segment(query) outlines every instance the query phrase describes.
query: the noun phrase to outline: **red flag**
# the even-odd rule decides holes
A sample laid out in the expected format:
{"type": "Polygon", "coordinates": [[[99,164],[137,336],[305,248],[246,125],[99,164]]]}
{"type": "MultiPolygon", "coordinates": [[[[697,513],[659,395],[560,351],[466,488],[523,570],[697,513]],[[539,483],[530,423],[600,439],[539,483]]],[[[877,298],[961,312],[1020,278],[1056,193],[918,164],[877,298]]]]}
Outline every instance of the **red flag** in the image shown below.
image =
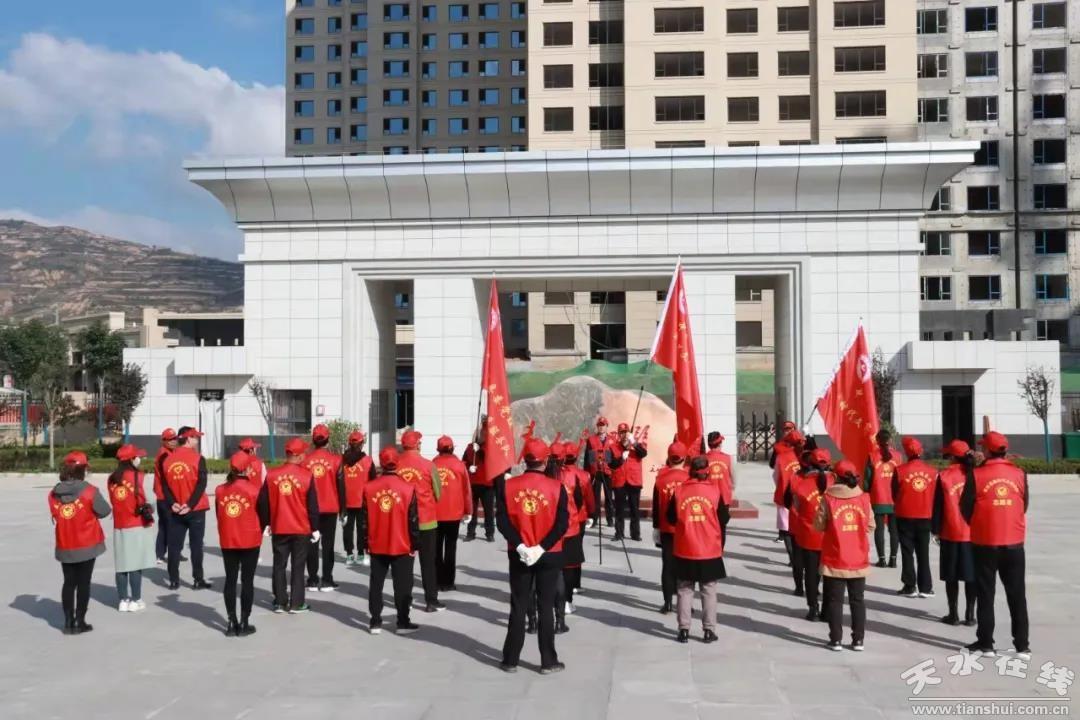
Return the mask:
{"type": "Polygon", "coordinates": [[[824,422],[829,436],[845,456],[858,467],[862,468],[875,449],[874,437],[878,431],[879,425],[872,376],[872,363],[863,327],[860,321],[848,343],[833,376],[818,400],[817,410],[824,422]]]}
{"type": "Polygon", "coordinates": [[[478,474],[490,480],[514,466],[514,439],[508,382],[505,365],[504,348],[496,282],[492,278],[487,319],[487,332],[482,374],[482,389],[487,395],[487,420],[484,459],[478,474]]]}
{"type": "Polygon", "coordinates": [[[696,365],[682,272],[681,263],[676,268],[666,298],[661,320],[658,326],[651,353],[652,361],[671,370],[673,375],[677,429],[677,438],[689,448],[698,448],[704,435],[701,404],[696,365]]]}

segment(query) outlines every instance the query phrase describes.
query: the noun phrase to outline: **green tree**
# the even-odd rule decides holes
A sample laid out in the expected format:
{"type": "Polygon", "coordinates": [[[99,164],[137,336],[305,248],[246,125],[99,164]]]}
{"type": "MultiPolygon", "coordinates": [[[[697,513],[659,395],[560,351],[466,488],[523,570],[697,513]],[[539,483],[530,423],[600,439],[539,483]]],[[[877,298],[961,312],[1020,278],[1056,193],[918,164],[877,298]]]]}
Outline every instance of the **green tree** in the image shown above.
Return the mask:
{"type": "Polygon", "coordinates": [[[108,384],[111,379],[119,376],[123,370],[123,351],[126,345],[120,334],[110,332],[103,322],[97,322],[78,333],[75,339],[75,347],[82,355],[82,367],[96,387],[98,413],[97,426],[99,444],[103,441],[104,421],[104,406],[107,395],[108,384]]]}
{"type": "Polygon", "coordinates": [[[66,336],[58,326],[44,326],[44,332],[40,334],[39,359],[35,372],[29,377],[28,388],[34,397],[42,403],[45,409],[45,423],[49,430],[50,467],[55,468],[55,428],[59,413],[64,409],[66,396],[65,389],[69,372],[68,357],[68,341],[66,336]]]}
{"type": "MultiPolygon", "coordinates": [[[[37,374],[43,363],[55,361],[53,342],[58,334],[64,341],[62,354],[65,376],[67,371],[67,341],[55,326],[48,326],[36,319],[21,324],[0,328],[0,363],[13,375],[15,387],[32,394],[34,399],[43,400],[34,393],[32,379],[37,374]]],[[[27,444],[28,425],[26,421],[29,402],[31,398],[24,395],[23,410],[24,422],[22,432],[24,449],[27,444]]]]}
{"type": "Polygon", "coordinates": [[[135,364],[129,363],[124,365],[120,372],[113,375],[109,382],[109,396],[111,400],[117,407],[118,413],[123,425],[123,435],[124,443],[128,442],[131,417],[143,400],[148,380],[141,367],[135,364]]]}
{"type": "Polygon", "coordinates": [[[330,448],[337,453],[343,453],[347,446],[347,441],[348,435],[354,431],[362,429],[360,424],[348,420],[340,419],[336,419],[326,423],[330,431],[330,448]]]}

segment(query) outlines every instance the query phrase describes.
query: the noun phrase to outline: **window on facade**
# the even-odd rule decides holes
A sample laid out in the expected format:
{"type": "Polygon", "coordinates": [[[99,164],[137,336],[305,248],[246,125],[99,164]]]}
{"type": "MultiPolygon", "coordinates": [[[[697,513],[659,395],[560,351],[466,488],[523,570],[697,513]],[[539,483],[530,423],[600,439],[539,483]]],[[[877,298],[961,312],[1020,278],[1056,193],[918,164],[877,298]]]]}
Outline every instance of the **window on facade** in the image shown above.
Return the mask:
{"type": "Polygon", "coordinates": [[[368,45],[366,41],[352,41],[350,44],[350,53],[352,58],[364,58],[368,56],[368,45]]]}
{"type": "Polygon", "coordinates": [[[499,2],[484,2],[479,4],[478,9],[480,18],[487,20],[497,20],[499,17],[499,2]]]}
{"type": "Polygon", "coordinates": [[[315,60],[315,47],[312,45],[298,45],[294,47],[294,62],[311,62],[315,60]]]}
{"type": "Polygon", "coordinates": [[[294,117],[314,117],[315,105],[314,100],[303,100],[301,101],[294,101],[294,117]]]}
{"type": "Polygon", "coordinates": [[[510,72],[511,76],[519,77],[527,75],[527,60],[523,58],[513,58],[510,63],[510,72]]]}
{"type": "Polygon", "coordinates": [[[836,140],[837,144],[841,145],[854,144],[882,144],[887,141],[887,137],[883,136],[852,136],[848,137],[837,137],[836,140]]]}
{"type": "Polygon", "coordinates": [[[730,141],[726,144],[729,148],[748,147],[756,147],[760,146],[760,141],[756,140],[752,140],[748,141],[744,140],[742,141],[730,141]]]}
{"type": "Polygon", "coordinates": [[[762,347],[762,321],[736,321],[736,347],[762,347]]]}
{"type": "Polygon", "coordinates": [[[367,128],[366,124],[354,124],[350,126],[350,141],[355,142],[362,142],[367,140],[367,128]]]}
{"type": "Polygon", "coordinates": [[[836,72],[863,72],[884,71],[886,67],[886,46],[863,46],[861,47],[839,47],[834,50],[834,63],[836,72]]]}
{"type": "Polygon", "coordinates": [[[941,53],[939,54],[919,54],[917,64],[917,77],[921,79],[944,78],[948,76],[948,54],[941,53]]]}
{"type": "Polygon", "coordinates": [[[803,76],[808,76],[810,73],[810,55],[809,51],[778,51],[778,74],[780,77],[803,76]]]}
{"type": "Polygon", "coordinates": [[[342,140],[342,129],[338,127],[329,127],[326,131],[326,142],[331,145],[336,144],[340,144],[342,140]]]}
{"type": "Polygon", "coordinates": [[[498,105],[499,101],[499,89],[495,88],[484,88],[479,91],[479,101],[480,105],[498,105]]]}
{"type": "Polygon", "coordinates": [[[516,19],[521,19],[526,17],[527,11],[527,3],[521,0],[510,3],[511,11],[511,18],[516,19]]]}
{"type": "Polygon", "coordinates": [[[511,104],[518,105],[527,103],[527,93],[525,88],[521,87],[511,88],[511,104]]]}
{"type": "Polygon", "coordinates": [[[925,256],[946,256],[951,255],[951,235],[947,232],[939,232],[925,231],[920,233],[920,237],[923,247],[921,254],[925,256]]]}
{"type": "Polygon", "coordinates": [[[392,117],[383,119],[383,134],[392,136],[395,135],[402,135],[407,133],[409,129],[409,118],[405,117],[392,117]]]}
{"type": "Polygon", "coordinates": [[[974,165],[982,167],[995,167],[999,166],[999,141],[994,140],[992,141],[981,141],[979,149],[975,152],[974,165]]]}
{"type": "Polygon", "coordinates": [[[1067,254],[1068,248],[1067,230],[1063,229],[1044,229],[1042,230],[1036,230],[1034,234],[1034,246],[1036,255],[1044,255],[1067,254]]]}
{"type": "Polygon", "coordinates": [[[433,136],[437,134],[437,119],[433,118],[425,118],[421,120],[422,134],[426,136],[433,136]]]}
{"type": "Polygon", "coordinates": [[[350,26],[353,31],[367,30],[368,26],[368,15],[365,13],[353,13],[350,18],[351,22],[350,26]]]}
{"type": "Polygon", "coordinates": [[[668,96],[655,98],[655,121],[660,122],[672,122],[703,121],[705,117],[705,96],[668,96]]]}
{"type": "Polygon", "coordinates": [[[405,49],[409,47],[409,42],[410,34],[407,32],[388,32],[383,34],[384,46],[385,49],[405,49]]]}
{"type": "Polygon", "coordinates": [[[409,153],[409,146],[401,146],[395,145],[393,146],[384,146],[383,151],[383,155],[405,155],[409,153]]]}
{"type": "Polygon", "coordinates": [[[995,256],[1000,255],[1000,233],[997,231],[976,231],[967,233],[968,245],[968,256],[995,256]]]}
{"type": "MultiPolygon", "coordinates": [[[[735,78],[758,77],[759,72],[758,67],[758,54],[754,52],[727,53],[727,71],[728,77],[735,78]]],[[[701,71],[694,74],[704,75],[704,60],[703,53],[700,53],[701,57],[701,71]]]]}
{"type": "Polygon", "coordinates": [[[967,189],[968,211],[992,211],[1000,209],[1000,194],[998,185],[991,185],[989,186],[969,186],[967,189]]]}
{"type": "Polygon", "coordinates": [[[946,212],[951,211],[951,188],[947,187],[941,187],[936,193],[932,201],[930,209],[931,212],[946,212]]]}
{"type": "Polygon", "coordinates": [[[1068,276],[1064,274],[1051,275],[1049,274],[1037,274],[1035,277],[1035,291],[1037,300],[1067,300],[1069,297],[1068,276]]]}
{"type": "Polygon", "coordinates": [[[545,349],[550,350],[574,350],[574,324],[544,324],[545,349]]]}
{"type": "Polygon", "coordinates": [[[925,276],[920,278],[921,291],[920,296],[921,300],[926,301],[938,301],[951,300],[951,282],[952,278],[948,276],[925,276]]]}
{"type": "Polygon", "coordinates": [[[968,277],[969,301],[996,301],[1001,299],[1001,277],[996,275],[973,276],[968,277]]]}
{"type": "Polygon", "coordinates": [[[685,8],[655,8],[654,13],[654,32],[659,33],[670,33],[703,32],[704,28],[704,7],[687,7],[685,8]]]}
{"type": "Polygon", "coordinates": [[[835,108],[836,118],[886,116],[886,91],[835,92],[835,108]]]}
{"type": "Polygon", "coordinates": [[[758,17],[756,8],[740,8],[726,10],[727,30],[727,34],[749,34],[758,32],[758,17]]]}
{"type": "Polygon", "coordinates": [[[293,139],[294,144],[299,145],[306,145],[314,143],[314,128],[294,128],[293,139]]]}
{"type": "Polygon", "coordinates": [[[314,73],[294,73],[294,89],[309,90],[315,88],[315,77],[314,73]]]}
{"type": "Polygon", "coordinates": [[[918,122],[923,123],[934,123],[947,122],[949,118],[948,113],[949,102],[947,98],[919,98],[917,102],[918,118],[918,122]]]}
{"type": "Polygon", "coordinates": [[[481,48],[492,49],[499,47],[499,33],[494,31],[486,31],[479,33],[479,45],[481,48]]]}
{"type": "Polygon", "coordinates": [[[448,38],[448,45],[450,49],[464,49],[469,47],[469,33],[455,32],[457,33],[449,33],[448,38]]]}
{"type": "Polygon", "coordinates": [[[704,76],[704,52],[656,52],[654,59],[654,67],[655,77],[679,77],[704,76]]]}
{"type": "Polygon", "coordinates": [[[437,20],[438,10],[436,5],[423,5],[421,15],[423,21],[428,22],[434,22],[437,20]]]}
{"type": "Polygon", "coordinates": [[[573,130],[573,107],[555,107],[553,108],[544,108],[544,132],[568,132],[573,130]]]}
{"type": "Polygon", "coordinates": [[[1064,345],[1069,345],[1068,320],[1036,320],[1036,340],[1045,341],[1057,341],[1064,345]]]}
{"type": "Polygon", "coordinates": [[[511,116],[511,133],[518,134],[525,133],[527,129],[527,122],[525,116],[511,116]]]}
{"type": "Polygon", "coordinates": [[[810,15],[808,6],[796,6],[794,7],[779,7],[777,11],[777,28],[779,32],[804,32],[809,30],[810,15]]]}
{"type": "Polygon", "coordinates": [[[385,3],[383,6],[383,12],[384,21],[401,21],[408,20],[410,16],[409,3],[385,3]]]}
{"type": "Polygon", "coordinates": [[[589,66],[589,83],[590,87],[622,87],[624,80],[624,67],[622,62],[614,62],[612,63],[591,63],[589,66]]]}
{"type": "Polygon", "coordinates": [[[513,30],[510,34],[510,46],[513,48],[525,48],[527,44],[527,37],[525,31],[519,30],[513,30]]]}
{"type": "Polygon", "coordinates": [[[1061,74],[1067,72],[1067,49],[1063,47],[1059,48],[1037,48],[1032,51],[1033,55],[1032,70],[1034,74],[1061,74]]]}
{"type": "Polygon", "coordinates": [[[792,121],[807,120],[811,119],[811,97],[808,95],[799,95],[797,96],[779,96],[778,100],[779,108],[779,121],[792,121]]]}
{"type": "Polygon", "coordinates": [[[421,47],[424,50],[437,50],[437,33],[425,33],[420,37],[422,38],[421,47]]]}
{"type": "MultiPolygon", "coordinates": [[[[687,148],[705,148],[705,140],[672,140],[670,141],[655,141],[655,148],[660,149],[687,148]]],[[[658,301],[663,299],[659,297],[660,293],[666,293],[666,291],[658,291],[658,301]]]]}
{"type": "Polygon", "coordinates": [[[735,98],[728,98],[727,104],[728,112],[728,122],[757,122],[759,119],[759,98],[755,97],[737,97],[735,98]]]}
{"type": "Polygon", "coordinates": [[[990,32],[997,31],[998,27],[998,20],[997,7],[989,6],[987,7],[970,7],[965,9],[965,32],[990,32]]]}
{"type": "Polygon", "coordinates": [[[448,73],[449,77],[454,78],[466,77],[469,73],[469,61],[451,61],[448,65],[448,73]]]}
{"type": "Polygon", "coordinates": [[[1033,155],[1034,163],[1038,165],[1057,164],[1061,164],[1066,162],[1067,142],[1063,139],[1040,139],[1033,142],[1033,155]]]}
{"type": "Polygon", "coordinates": [[[479,74],[482,77],[496,77],[499,73],[499,60],[482,60],[478,62],[479,74]]]}
{"type": "Polygon", "coordinates": [[[544,292],[544,304],[549,305],[562,306],[574,304],[574,296],[573,292],[544,292]]]}
{"type": "Polygon", "coordinates": [[[1032,96],[1033,108],[1033,119],[1037,120],[1050,119],[1062,119],[1066,117],[1066,96],[1063,94],[1046,94],[1032,96]]]}
{"type": "Polygon", "coordinates": [[[469,89],[451,89],[449,92],[449,106],[454,107],[466,106],[469,102],[469,89]]]}
{"type": "Polygon", "coordinates": [[[565,88],[573,87],[573,65],[568,64],[564,65],[545,65],[543,69],[544,87],[548,89],[565,88]]]}
{"type": "Polygon", "coordinates": [[[1067,185],[1063,183],[1055,183],[1053,184],[1037,184],[1033,185],[1033,204],[1035,209],[1066,209],[1068,205],[1067,185]]]}
{"type": "Polygon", "coordinates": [[[558,46],[568,46],[573,44],[573,24],[570,22],[545,22],[543,25],[543,44],[545,47],[558,46]]]}
{"type": "Polygon", "coordinates": [[[947,10],[943,9],[938,9],[934,10],[917,10],[917,34],[945,34],[948,30],[948,20],[947,10]]]}
{"type": "Polygon", "coordinates": [[[1064,2],[1044,2],[1032,4],[1032,25],[1033,29],[1066,28],[1067,4],[1064,2]]]}
{"type": "Polygon", "coordinates": [[[449,118],[448,123],[448,131],[450,135],[462,135],[469,132],[469,118],[456,117],[458,118],[449,118]]]}
{"type": "Polygon", "coordinates": [[[853,2],[834,2],[834,28],[856,27],[880,26],[885,24],[885,0],[865,0],[853,2]]]}
{"type": "Polygon", "coordinates": [[[448,15],[450,22],[467,22],[469,19],[469,6],[466,4],[451,4],[448,8],[448,15]]]}
{"type": "Polygon", "coordinates": [[[315,31],[315,20],[312,18],[298,18],[294,20],[294,35],[312,35],[315,31]]]}
{"type": "Polygon", "coordinates": [[[311,390],[297,390],[275,389],[271,391],[275,432],[280,436],[297,435],[302,435],[308,432],[311,426],[312,411],[311,390]]]}
{"type": "Polygon", "coordinates": [[[340,116],[342,112],[342,103],[341,99],[329,99],[327,102],[327,115],[330,117],[340,116]]]}
{"type": "Polygon", "coordinates": [[[387,89],[383,91],[383,106],[403,106],[409,103],[409,89],[392,88],[394,89],[387,89]]]}
{"type": "Polygon", "coordinates": [[[594,45],[617,44],[623,43],[624,27],[623,20],[601,20],[601,21],[589,21],[589,44],[594,45]]]}
{"type": "Polygon", "coordinates": [[[409,60],[388,60],[383,62],[383,71],[384,77],[397,78],[407,77],[409,74],[409,60]]]}
{"type": "Polygon", "coordinates": [[[803,139],[789,140],[781,139],[778,143],[779,146],[795,146],[812,145],[811,141],[808,139],[803,139]]]}
{"type": "Polygon", "coordinates": [[[332,44],[327,46],[327,61],[333,61],[340,60],[342,56],[342,46],[339,44],[332,44]]]}
{"type": "Polygon", "coordinates": [[[367,96],[352,96],[350,99],[350,112],[354,114],[359,113],[363,113],[367,111],[367,96]]]}
{"type": "Polygon", "coordinates": [[[329,89],[340,88],[342,81],[342,73],[338,71],[327,73],[327,88],[329,89]]]}
{"type": "Polygon", "coordinates": [[[436,79],[437,75],[437,63],[429,61],[421,63],[421,78],[427,80],[436,79]]]}
{"type": "Polygon", "coordinates": [[[980,77],[996,77],[998,74],[998,56],[997,52],[991,51],[986,52],[970,52],[965,54],[965,64],[966,76],[969,78],[980,77]]]}
{"type": "Polygon", "coordinates": [[[590,107],[590,130],[598,131],[613,130],[624,130],[624,106],[619,105],[617,106],[594,106],[590,107]]]}
{"type": "Polygon", "coordinates": [[[998,119],[998,96],[979,96],[966,98],[966,120],[974,122],[996,122],[998,119]]]}

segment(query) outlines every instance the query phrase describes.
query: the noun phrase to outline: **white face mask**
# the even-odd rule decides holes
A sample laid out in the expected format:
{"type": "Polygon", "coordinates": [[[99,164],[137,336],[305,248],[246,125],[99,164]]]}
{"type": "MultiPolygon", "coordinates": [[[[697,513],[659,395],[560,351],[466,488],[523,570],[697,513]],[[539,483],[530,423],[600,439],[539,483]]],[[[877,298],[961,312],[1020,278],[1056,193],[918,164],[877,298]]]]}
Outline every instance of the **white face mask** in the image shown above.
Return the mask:
{"type": "Polygon", "coordinates": [[[132,461],[133,466],[135,467],[139,467],[141,463],[141,457],[135,457],[132,461]]]}

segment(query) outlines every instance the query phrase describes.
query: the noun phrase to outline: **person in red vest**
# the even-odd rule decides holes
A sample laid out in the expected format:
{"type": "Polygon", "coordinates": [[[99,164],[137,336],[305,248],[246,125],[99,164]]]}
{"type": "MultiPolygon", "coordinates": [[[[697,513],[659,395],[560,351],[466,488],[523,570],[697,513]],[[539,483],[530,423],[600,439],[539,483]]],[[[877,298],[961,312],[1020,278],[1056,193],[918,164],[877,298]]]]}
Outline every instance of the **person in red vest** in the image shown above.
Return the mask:
{"type": "Polygon", "coordinates": [[[614,499],[612,493],[612,487],[611,470],[606,463],[605,459],[608,448],[611,444],[611,438],[608,431],[608,422],[606,418],[601,416],[596,420],[596,432],[588,437],[584,457],[585,468],[590,474],[592,478],[595,510],[592,518],[594,523],[598,523],[601,504],[601,490],[605,498],[603,505],[607,526],[611,528],[614,524],[614,499]]]}
{"type": "Polygon", "coordinates": [[[381,634],[384,584],[388,571],[392,574],[394,600],[397,613],[397,632],[404,635],[414,633],[420,627],[409,619],[414,579],[414,559],[419,548],[420,538],[418,500],[415,485],[400,478],[396,472],[399,456],[395,447],[386,447],[379,452],[381,472],[377,477],[365,484],[361,523],[367,536],[367,544],[371,557],[371,574],[368,594],[369,608],[369,633],[381,634]]]}
{"type": "Polygon", "coordinates": [[[497,500],[497,527],[507,542],[511,604],[507,635],[504,643],[501,669],[507,672],[516,672],[525,636],[525,620],[532,593],[536,592],[539,622],[538,639],[541,661],[541,674],[551,674],[565,669],[565,665],[559,661],[555,646],[554,617],[554,601],[557,581],[563,567],[563,540],[569,521],[567,493],[560,481],[544,474],[549,452],[548,446],[539,438],[531,438],[524,445],[525,472],[502,483],[497,500]]]}
{"type": "Polygon", "coordinates": [[[796,571],[802,574],[799,587],[804,589],[808,609],[806,620],[825,620],[825,614],[818,606],[818,592],[820,559],[824,534],[814,528],[813,521],[825,492],[835,481],[835,475],[828,469],[832,458],[825,448],[816,448],[807,453],[807,467],[793,478],[785,496],[785,503],[791,512],[790,519],[792,533],[796,551],[796,571]]]}
{"type": "Polygon", "coordinates": [[[689,639],[695,585],[701,588],[703,640],[707,644],[718,640],[715,630],[717,611],[717,581],[726,578],[721,531],[723,505],[720,500],[720,489],[709,480],[708,459],[700,455],[691,461],[687,480],[676,487],[666,507],[666,521],[674,528],[672,552],[677,589],[678,642],[687,643],[689,639]]]}
{"type": "Polygon", "coordinates": [[[264,529],[257,511],[261,485],[250,478],[257,472],[250,453],[242,450],[231,456],[229,471],[224,482],[216,487],[214,495],[220,546],[225,570],[224,600],[228,620],[225,635],[231,637],[252,635],[257,629],[249,623],[254,597],[254,581],[264,529]],[[240,583],[240,614],[238,619],[236,610],[238,578],[240,583]]]}
{"type": "Polygon", "coordinates": [[[311,435],[313,448],[304,459],[304,465],[312,474],[319,501],[319,521],[317,526],[321,539],[314,547],[309,548],[306,561],[308,577],[307,591],[333,592],[339,585],[333,580],[333,568],[335,560],[334,548],[338,518],[341,511],[341,501],[338,490],[338,471],[341,464],[341,456],[329,449],[330,431],[326,425],[320,424],[314,427],[311,435]],[[320,577],[319,568],[320,556],[322,561],[322,572],[320,577]]]}
{"type": "Polygon", "coordinates": [[[794,422],[789,420],[783,422],[779,431],[776,436],[776,441],[773,445],[768,462],[770,469],[775,469],[777,457],[781,450],[786,447],[791,448],[785,444],[784,438],[789,432],[798,430],[794,422]]]}
{"type": "Polygon", "coordinates": [[[436,577],[440,591],[456,591],[456,552],[461,522],[468,522],[472,506],[471,489],[465,464],[454,453],[454,444],[451,437],[443,435],[436,442],[437,456],[432,460],[440,485],[440,491],[436,506],[437,532],[436,555],[436,577]]]}
{"type": "Polygon", "coordinates": [[[563,481],[568,493],[568,501],[573,498],[577,512],[575,517],[572,513],[569,519],[570,526],[577,524],[578,534],[564,540],[564,561],[563,578],[566,597],[565,614],[572,614],[575,610],[573,602],[575,590],[580,590],[584,558],[583,543],[585,531],[593,526],[591,516],[595,509],[590,475],[587,471],[577,465],[580,447],[577,443],[568,442],[563,444],[563,481]],[[573,476],[572,486],[568,476],[573,476]]]}
{"type": "Polygon", "coordinates": [[[98,490],[85,480],[88,461],[84,453],[76,451],[66,455],[59,473],[59,481],[48,494],[48,505],[55,531],[55,559],[61,563],[63,573],[62,600],[64,615],[63,634],[70,635],[92,631],[94,627],[85,622],[90,597],[91,579],[96,558],[105,552],[105,538],[100,519],[107,517],[111,512],[109,504],[98,490]]]}
{"type": "Polygon", "coordinates": [[[483,509],[485,537],[487,542],[495,542],[494,486],[499,478],[488,477],[483,468],[487,429],[487,416],[483,415],[479,426],[473,440],[464,451],[462,459],[469,472],[470,490],[473,504],[465,538],[465,542],[476,540],[476,532],[481,506],[483,509]]]}
{"type": "Polygon", "coordinates": [[[171,512],[169,533],[168,560],[169,589],[175,590],[180,588],[179,569],[180,557],[185,535],[189,535],[189,541],[193,578],[193,589],[209,589],[212,585],[205,580],[203,569],[203,546],[206,521],[205,517],[210,505],[206,494],[207,472],[205,460],[199,452],[199,439],[204,434],[191,427],[181,427],[178,433],[179,446],[168,455],[164,463],[165,469],[162,489],[171,512]]]}
{"type": "Polygon", "coordinates": [[[347,439],[347,447],[338,471],[338,495],[342,498],[341,519],[343,526],[343,543],[346,556],[345,565],[370,565],[370,559],[366,552],[366,536],[359,521],[364,502],[364,485],[377,476],[376,469],[371,457],[364,452],[366,437],[362,431],[357,430],[350,433],[347,439]]]}
{"type": "Polygon", "coordinates": [[[177,446],[178,440],[176,431],[172,428],[167,428],[161,432],[161,444],[154,461],[153,488],[156,504],[158,524],[155,547],[156,562],[160,565],[166,564],[167,560],[169,522],[171,513],[170,504],[166,501],[163,490],[162,481],[165,474],[164,462],[167,457],[177,446]]]}
{"type": "Polygon", "coordinates": [[[726,530],[730,517],[730,507],[732,503],[735,481],[731,456],[720,449],[724,441],[724,436],[716,431],[711,431],[707,437],[708,450],[705,455],[709,462],[710,480],[716,484],[720,490],[723,503],[729,510],[724,514],[728,519],[723,522],[721,529],[724,543],[726,547],[726,530]]]}
{"type": "Polygon", "coordinates": [[[648,454],[645,444],[636,441],[630,434],[630,426],[625,423],[619,423],[616,441],[609,443],[605,453],[605,463],[610,470],[610,483],[615,496],[615,508],[616,522],[614,540],[624,539],[625,520],[628,514],[630,521],[630,540],[640,542],[640,497],[642,489],[642,459],[648,454]]]}
{"type": "Polygon", "coordinates": [[[976,587],[974,559],[971,542],[970,526],[960,511],[960,500],[966,480],[965,459],[972,450],[964,440],[955,439],[942,449],[942,456],[950,460],[950,465],[939,472],[934,498],[931,531],[939,543],[939,578],[945,583],[948,612],[941,620],[944,624],[959,625],[961,621],[958,613],[959,585],[963,581],[965,590],[965,606],[964,625],[975,626],[976,587]]]}
{"type": "Polygon", "coordinates": [[[267,470],[263,461],[258,455],[258,450],[261,446],[249,437],[241,439],[238,445],[238,449],[250,456],[250,463],[247,474],[248,481],[253,484],[256,488],[260,488],[266,477],[267,470]]]}
{"type": "Polygon", "coordinates": [[[1001,577],[1011,618],[1014,653],[1023,660],[1030,660],[1029,627],[1025,583],[1025,563],[1026,515],[1029,503],[1029,488],[1025,472],[1007,459],[1008,439],[1000,433],[992,431],[985,434],[980,443],[986,453],[986,461],[978,467],[971,468],[972,455],[967,456],[968,468],[960,502],[961,514],[969,522],[977,590],[977,640],[966,647],[968,651],[990,657],[995,655],[994,642],[995,618],[994,603],[997,575],[1001,577]]]}
{"type": "Polygon", "coordinates": [[[843,602],[846,589],[851,614],[852,630],[851,650],[862,651],[864,647],[866,616],[864,597],[866,578],[870,575],[869,556],[869,535],[873,530],[875,522],[869,496],[860,489],[858,472],[854,464],[843,459],[833,467],[837,482],[826,489],[813,521],[814,530],[823,533],[820,564],[823,581],[824,606],[829,624],[829,639],[827,647],[835,652],[842,649],[843,617],[843,602]]]}
{"type": "Polygon", "coordinates": [[[304,581],[306,561],[310,546],[320,540],[317,489],[311,471],[304,466],[308,445],[300,438],[293,438],[285,444],[286,462],[281,466],[270,470],[258,496],[257,508],[261,524],[272,532],[274,613],[304,613],[310,609],[305,600],[305,585],[304,581]],[[290,583],[286,584],[286,567],[291,570],[290,583]]]}
{"type": "Polygon", "coordinates": [[[415,486],[419,513],[420,545],[418,550],[422,583],[425,601],[425,612],[432,613],[444,610],[446,606],[439,601],[436,565],[438,528],[437,505],[441,492],[441,484],[433,481],[437,473],[434,464],[420,454],[421,434],[413,429],[402,433],[401,444],[403,449],[398,458],[396,471],[399,477],[415,486]]]}
{"type": "Polygon", "coordinates": [[[897,593],[905,597],[934,597],[929,559],[929,547],[933,502],[937,481],[937,469],[922,460],[923,448],[920,442],[912,437],[903,437],[901,443],[908,460],[897,467],[893,480],[893,494],[898,535],[900,539],[902,588],[897,593]]]}
{"type": "Polygon", "coordinates": [[[144,484],[144,474],[139,468],[146,451],[126,443],[118,449],[116,455],[118,465],[106,482],[111,504],[114,529],[113,540],[115,580],[119,599],[118,608],[119,612],[139,612],[147,607],[141,598],[142,572],[155,566],[154,550],[155,532],[153,525],[154,509],[146,500],[144,484]]]}
{"type": "Polygon", "coordinates": [[[783,502],[792,479],[800,470],[800,457],[806,440],[799,431],[792,429],[778,443],[775,449],[773,502],[776,508],[776,522],[779,538],[783,541],[794,576],[794,595],[803,596],[801,572],[796,572],[796,552],[790,528],[790,516],[788,507],[783,502]]]}
{"type": "Polygon", "coordinates": [[[896,560],[899,544],[899,535],[894,511],[893,482],[899,462],[890,444],[891,435],[888,429],[882,429],[876,434],[877,456],[868,458],[864,474],[864,482],[863,489],[869,494],[875,517],[875,530],[874,541],[877,554],[877,567],[896,567],[896,560]],[[887,528],[889,536],[889,553],[887,562],[885,551],[885,535],[887,528]]]}
{"type": "Polygon", "coordinates": [[[673,544],[675,527],[667,520],[668,507],[677,488],[688,481],[688,474],[684,467],[687,455],[687,447],[677,440],[668,447],[665,467],[658,472],[655,481],[652,500],[653,542],[661,548],[661,584],[663,603],[660,609],[661,614],[669,614],[672,609],[672,601],[677,591],[674,569],[673,544]]]}

